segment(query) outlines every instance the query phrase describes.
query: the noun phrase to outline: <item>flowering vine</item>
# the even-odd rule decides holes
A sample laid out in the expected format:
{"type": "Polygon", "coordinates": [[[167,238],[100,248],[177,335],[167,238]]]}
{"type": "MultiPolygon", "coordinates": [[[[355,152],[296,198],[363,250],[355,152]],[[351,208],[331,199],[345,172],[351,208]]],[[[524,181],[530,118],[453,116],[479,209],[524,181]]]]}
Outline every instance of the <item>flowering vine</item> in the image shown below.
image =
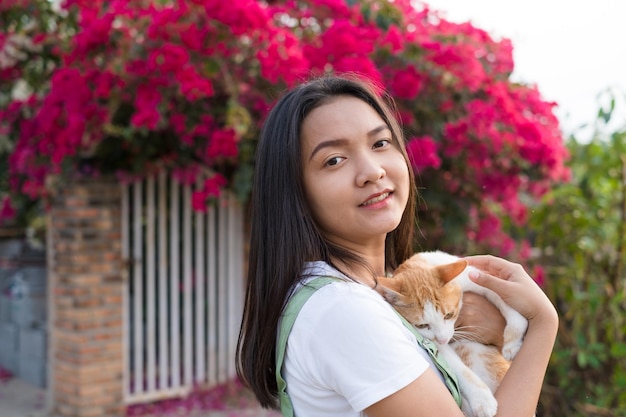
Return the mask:
{"type": "MultiPolygon", "coordinates": [[[[7,165],[6,191],[14,204],[21,198],[36,202],[46,198],[46,177],[113,174],[126,178],[172,168],[181,182],[192,182],[201,171],[207,179],[193,197],[193,207],[200,210],[223,189],[233,190],[244,200],[249,190],[256,136],[265,115],[281,91],[314,74],[356,72],[385,86],[394,97],[409,140],[408,147],[423,196],[419,219],[428,246],[462,251],[470,241],[505,253],[513,248],[513,240],[503,232],[503,224],[525,222],[529,202],[543,194],[553,184],[569,177],[563,163],[567,157],[552,103],[544,101],[536,87],[512,82],[513,60],[510,40],[494,40],[488,33],[467,23],[457,24],[442,19],[437,12],[408,0],[228,0],[149,1],[145,0],[67,0],[55,11],[47,0],[24,1],[10,0],[1,4],[2,30],[0,37],[0,133],[7,165]]],[[[3,213],[13,212],[7,199],[3,204],[3,213]]]]}

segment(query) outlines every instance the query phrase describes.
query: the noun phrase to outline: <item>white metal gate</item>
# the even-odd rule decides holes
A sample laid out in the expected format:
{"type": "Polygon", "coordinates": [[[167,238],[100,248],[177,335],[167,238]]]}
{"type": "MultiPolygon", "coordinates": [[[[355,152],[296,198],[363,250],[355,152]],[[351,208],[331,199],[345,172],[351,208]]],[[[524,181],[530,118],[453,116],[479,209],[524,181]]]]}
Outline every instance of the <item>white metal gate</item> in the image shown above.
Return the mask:
{"type": "Polygon", "coordinates": [[[128,280],[125,297],[125,370],[125,402],[129,404],[185,395],[195,386],[209,386],[228,381],[236,375],[234,358],[243,302],[243,223],[242,210],[238,202],[230,195],[222,197],[216,207],[209,207],[206,213],[194,212],[191,206],[192,187],[181,185],[163,173],[156,177],[124,186],[122,206],[123,225],[122,236],[124,259],[128,261],[128,280]]]}

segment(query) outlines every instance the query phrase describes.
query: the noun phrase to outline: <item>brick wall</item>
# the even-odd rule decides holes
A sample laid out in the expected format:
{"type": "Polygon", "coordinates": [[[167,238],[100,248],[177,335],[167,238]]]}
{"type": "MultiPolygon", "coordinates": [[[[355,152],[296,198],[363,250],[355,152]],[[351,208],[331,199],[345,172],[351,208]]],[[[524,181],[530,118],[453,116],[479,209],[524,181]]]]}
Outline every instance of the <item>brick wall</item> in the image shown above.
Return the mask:
{"type": "Polygon", "coordinates": [[[123,416],[125,412],[123,401],[123,288],[125,278],[121,250],[121,187],[117,181],[106,179],[85,179],[57,185],[52,193],[48,222],[51,254],[49,260],[51,300],[52,304],[50,381],[55,415],[70,417],[123,416]]]}

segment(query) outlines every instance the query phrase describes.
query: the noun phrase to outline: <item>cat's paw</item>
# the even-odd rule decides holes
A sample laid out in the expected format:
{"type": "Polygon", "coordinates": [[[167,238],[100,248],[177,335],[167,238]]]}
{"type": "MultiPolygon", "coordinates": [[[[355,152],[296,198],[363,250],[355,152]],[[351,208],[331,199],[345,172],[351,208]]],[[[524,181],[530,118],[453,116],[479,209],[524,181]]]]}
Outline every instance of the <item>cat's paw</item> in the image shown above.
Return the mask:
{"type": "Polygon", "coordinates": [[[502,355],[505,359],[509,361],[513,360],[521,348],[522,344],[522,340],[516,338],[513,340],[507,340],[505,331],[505,341],[503,345],[502,351],[502,355]]]}
{"type": "Polygon", "coordinates": [[[463,397],[462,410],[467,417],[492,417],[496,415],[497,411],[497,401],[489,389],[483,389],[472,393],[471,398],[467,398],[463,397]]]}
{"type": "Polygon", "coordinates": [[[502,355],[507,360],[512,360],[517,354],[522,346],[523,338],[526,332],[528,325],[528,321],[518,313],[512,318],[508,318],[506,327],[505,328],[503,336],[503,342],[502,355]]]}

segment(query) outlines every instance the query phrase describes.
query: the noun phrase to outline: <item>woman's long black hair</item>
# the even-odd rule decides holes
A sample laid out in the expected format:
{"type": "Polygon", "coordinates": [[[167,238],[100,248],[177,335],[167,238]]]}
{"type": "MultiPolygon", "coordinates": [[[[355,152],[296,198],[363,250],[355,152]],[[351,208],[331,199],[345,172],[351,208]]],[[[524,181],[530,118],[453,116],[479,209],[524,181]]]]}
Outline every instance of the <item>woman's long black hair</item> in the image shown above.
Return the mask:
{"type": "Polygon", "coordinates": [[[410,186],[408,202],[399,226],[387,236],[385,248],[386,269],[393,270],[413,253],[416,194],[413,176],[405,149],[402,130],[395,116],[395,107],[391,98],[381,89],[357,77],[347,76],[324,76],[300,85],[287,92],[271,110],[262,128],[256,152],[255,171],[251,201],[251,225],[250,246],[245,303],[238,342],[236,360],[237,372],[241,380],[252,389],[261,405],[266,408],[277,408],[277,384],[275,378],[275,353],[278,321],[290,290],[299,279],[305,262],[319,260],[332,264],[332,258],[354,263],[361,261],[354,254],[325,240],[313,219],[305,197],[302,168],[300,135],[303,121],[312,110],[324,104],[334,97],[345,95],[363,100],[375,110],[391,129],[395,145],[400,149],[409,168],[410,186]]]}

